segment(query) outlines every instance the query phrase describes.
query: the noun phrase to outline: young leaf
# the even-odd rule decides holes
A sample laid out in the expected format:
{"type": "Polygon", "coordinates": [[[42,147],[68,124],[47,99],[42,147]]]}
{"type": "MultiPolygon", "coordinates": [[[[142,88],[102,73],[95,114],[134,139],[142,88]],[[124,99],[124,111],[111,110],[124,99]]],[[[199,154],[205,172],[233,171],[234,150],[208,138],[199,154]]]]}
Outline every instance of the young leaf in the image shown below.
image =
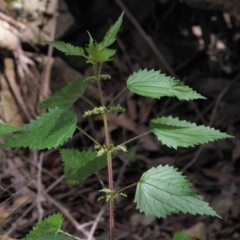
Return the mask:
{"type": "Polygon", "coordinates": [[[101,54],[104,60],[104,61],[108,61],[112,59],[111,58],[116,52],[116,50],[107,48],[105,48],[105,49],[101,51],[101,54]]]}
{"type": "Polygon", "coordinates": [[[80,78],[68,84],[61,89],[59,91],[52,95],[50,97],[39,104],[37,105],[44,108],[66,107],[71,107],[74,102],[80,97],[82,97],[86,89],[87,85],[87,81],[85,81],[83,80],[87,78],[80,78]]]}
{"type": "Polygon", "coordinates": [[[127,80],[127,86],[130,91],[139,95],[154,98],[160,98],[165,96],[172,97],[176,97],[180,100],[186,100],[197,99],[201,98],[204,99],[206,98],[194,91],[189,87],[184,85],[184,83],[177,80],[164,74],[160,73],[160,71],[156,71],[152,70],[148,71],[147,69],[143,70],[139,69],[138,72],[134,72],[127,80]]]}
{"type": "Polygon", "coordinates": [[[93,42],[90,42],[88,46],[87,48],[86,46],[86,50],[89,54],[89,57],[87,62],[93,63],[98,62],[103,62],[105,60],[104,57],[101,52],[98,44],[93,42]]]}
{"type": "Polygon", "coordinates": [[[96,151],[92,151],[88,152],[84,151],[81,152],[77,150],[69,149],[62,149],[60,152],[62,160],[63,160],[64,164],[64,171],[66,180],[69,184],[73,184],[78,183],[90,176],[94,173],[97,172],[103,168],[107,165],[106,155],[98,156],[96,151]]]}
{"type": "Polygon", "coordinates": [[[119,30],[122,23],[122,19],[123,19],[124,12],[122,12],[122,13],[118,19],[115,24],[113,24],[107,32],[103,39],[103,40],[100,44],[100,49],[102,50],[113,44],[116,40],[116,36],[119,30]]]}
{"type": "Polygon", "coordinates": [[[52,215],[51,215],[44,219],[35,227],[29,232],[23,240],[35,240],[39,238],[42,235],[50,233],[54,233],[56,234],[59,230],[60,229],[63,222],[63,219],[61,214],[57,213],[52,215]]]}
{"type": "Polygon", "coordinates": [[[178,231],[180,232],[176,232],[174,235],[172,240],[194,240],[194,239],[182,231],[178,231]]]}
{"type": "Polygon", "coordinates": [[[57,108],[53,109],[50,109],[48,113],[44,113],[35,120],[31,121],[28,125],[27,123],[22,130],[13,135],[0,146],[0,150],[1,149],[16,147],[27,147],[35,149],[48,149],[55,148],[64,143],[67,139],[71,137],[76,129],[77,119],[76,115],[69,109],[64,109],[57,108]]]}
{"type": "Polygon", "coordinates": [[[53,233],[50,233],[42,235],[35,240],[74,240],[74,237],[72,236],[67,236],[63,234],[57,234],[57,235],[53,233]]]}
{"type": "Polygon", "coordinates": [[[84,49],[80,47],[76,46],[71,45],[73,44],[62,42],[64,41],[45,41],[46,43],[51,45],[60,51],[64,53],[66,54],[64,55],[80,56],[84,56],[84,49]]]}
{"type": "Polygon", "coordinates": [[[227,138],[231,138],[232,136],[226,134],[212,128],[203,126],[198,126],[194,123],[192,123],[185,121],[181,121],[177,118],[173,118],[170,116],[168,117],[163,117],[151,120],[150,124],[152,131],[162,143],[168,146],[168,147],[172,147],[176,149],[178,147],[185,147],[194,146],[198,144],[207,143],[207,142],[227,138]]]}
{"type": "Polygon", "coordinates": [[[190,188],[190,182],[175,169],[167,165],[162,167],[161,165],[156,168],[152,168],[143,174],[138,184],[134,201],[137,203],[137,207],[140,211],[145,213],[147,215],[156,216],[160,218],[162,217],[164,218],[168,215],[181,212],[186,213],[205,215],[220,217],[206,202],[202,201],[202,197],[197,195],[196,194],[195,190],[190,188]]]}
{"type": "Polygon", "coordinates": [[[11,133],[16,132],[22,129],[19,127],[13,126],[8,124],[4,124],[0,123],[0,137],[3,136],[7,135],[11,133]]]}

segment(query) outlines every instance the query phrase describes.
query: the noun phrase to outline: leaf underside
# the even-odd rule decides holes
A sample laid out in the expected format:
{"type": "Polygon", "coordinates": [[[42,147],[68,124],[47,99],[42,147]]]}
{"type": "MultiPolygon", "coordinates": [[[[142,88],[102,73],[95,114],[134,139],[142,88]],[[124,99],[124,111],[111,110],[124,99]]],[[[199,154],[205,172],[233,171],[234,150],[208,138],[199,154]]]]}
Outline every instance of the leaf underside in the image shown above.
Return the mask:
{"type": "Polygon", "coordinates": [[[60,51],[64,53],[65,53],[65,55],[79,56],[83,56],[84,54],[84,49],[80,47],[72,45],[72,44],[61,41],[45,41],[46,43],[51,45],[60,51]]]}
{"type": "Polygon", "coordinates": [[[4,124],[0,123],[0,137],[10,134],[14,132],[16,132],[20,130],[22,129],[19,127],[13,126],[8,124],[4,124]]]}
{"type": "Polygon", "coordinates": [[[173,237],[173,240],[193,240],[195,239],[191,237],[182,231],[178,231],[180,232],[176,232],[173,237]]]}
{"type": "Polygon", "coordinates": [[[85,91],[87,86],[87,82],[83,80],[87,79],[85,78],[80,78],[68,84],[44,101],[37,106],[39,106],[45,108],[65,107],[71,107],[76,100],[81,97],[82,97],[85,91]]]}
{"type": "Polygon", "coordinates": [[[180,100],[202,99],[206,98],[193,90],[189,87],[184,85],[184,83],[171,77],[167,76],[159,71],[149,70],[146,69],[142,70],[141,69],[135,72],[128,78],[127,82],[127,86],[130,91],[137,94],[142,96],[154,98],[169,97],[176,97],[180,100]]]}
{"type": "Polygon", "coordinates": [[[138,184],[134,201],[137,203],[137,208],[146,215],[157,216],[155,217],[163,218],[174,213],[179,213],[179,212],[204,215],[202,214],[213,216],[220,217],[206,202],[202,201],[202,197],[196,194],[195,190],[190,187],[190,182],[175,169],[167,165],[162,167],[161,165],[156,168],[152,168],[143,174],[138,184]]]}
{"type": "Polygon", "coordinates": [[[50,109],[48,113],[45,113],[33,120],[28,124],[26,124],[22,130],[13,135],[0,146],[0,149],[3,149],[15,147],[27,147],[35,149],[47,149],[56,148],[61,145],[71,137],[76,129],[77,119],[76,115],[70,109],[64,109],[57,108],[53,109],[50,109]]]}
{"type": "Polygon", "coordinates": [[[177,148],[178,147],[193,147],[193,146],[211,141],[227,138],[231,138],[232,136],[209,127],[202,126],[198,126],[194,123],[192,123],[185,121],[181,121],[177,118],[174,118],[170,116],[168,117],[163,117],[151,120],[150,122],[150,126],[153,132],[161,142],[169,147],[177,148]]]}
{"type": "Polygon", "coordinates": [[[106,155],[104,155],[97,157],[97,152],[95,151],[88,151],[90,152],[84,151],[80,152],[80,151],[72,149],[62,149],[60,152],[62,160],[63,160],[64,164],[64,169],[65,177],[66,181],[70,184],[75,184],[80,182],[90,176],[94,173],[97,172],[103,168],[107,165],[106,155]]]}
{"type": "Polygon", "coordinates": [[[35,240],[39,238],[42,235],[50,233],[57,233],[61,227],[63,220],[62,215],[59,213],[55,213],[57,214],[53,214],[44,219],[35,227],[29,232],[23,240],[35,240]]]}

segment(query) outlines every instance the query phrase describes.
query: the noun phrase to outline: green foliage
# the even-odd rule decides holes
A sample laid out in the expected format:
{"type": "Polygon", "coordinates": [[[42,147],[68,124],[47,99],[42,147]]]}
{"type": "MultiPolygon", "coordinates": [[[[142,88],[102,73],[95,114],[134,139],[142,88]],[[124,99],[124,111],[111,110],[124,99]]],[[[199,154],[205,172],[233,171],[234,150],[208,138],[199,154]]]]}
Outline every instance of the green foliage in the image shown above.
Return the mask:
{"type": "Polygon", "coordinates": [[[76,100],[81,97],[82,97],[85,91],[87,86],[87,82],[83,80],[87,79],[85,78],[80,78],[68,84],[57,92],[41,103],[40,102],[39,106],[45,108],[65,107],[71,107],[76,100]]]}
{"type": "Polygon", "coordinates": [[[151,120],[150,124],[153,133],[157,136],[159,140],[161,140],[163,144],[167,145],[168,147],[172,147],[176,149],[178,147],[185,147],[194,146],[203,143],[208,143],[206,142],[227,138],[231,138],[231,136],[209,127],[198,126],[194,123],[190,123],[186,121],[181,121],[177,118],[173,118],[171,116],[167,117],[163,117],[151,120]]]}
{"type": "Polygon", "coordinates": [[[57,235],[53,233],[48,233],[50,234],[45,234],[37,238],[36,240],[74,240],[74,237],[72,236],[66,236],[63,234],[57,234],[57,235]]]}
{"type": "Polygon", "coordinates": [[[176,232],[173,237],[173,240],[194,240],[194,239],[185,233],[181,231],[177,232],[176,232]]]}
{"type": "MultiPolygon", "coordinates": [[[[61,214],[58,213],[51,215],[46,218],[43,220],[27,234],[25,238],[21,240],[35,240],[39,239],[42,235],[52,233],[56,234],[60,229],[63,222],[63,219],[61,214]]],[[[56,239],[56,240],[60,240],[60,239],[56,239]]],[[[62,240],[66,240],[64,239],[62,239],[62,240]]],[[[41,239],[43,239],[42,237],[41,239]]]]}
{"type": "Polygon", "coordinates": [[[56,108],[54,109],[50,109],[48,113],[44,113],[35,120],[32,120],[31,123],[25,125],[23,129],[10,137],[5,143],[0,146],[0,149],[3,149],[15,147],[29,147],[35,149],[49,149],[56,148],[61,145],[72,136],[76,128],[77,118],[75,114],[69,109],[64,109],[56,108]]]}
{"type": "Polygon", "coordinates": [[[180,100],[189,100],[196,99],[205,98],[190,88],[186,86],[181,82],[171,77],[166,76],[165,74],[161,74],[160,71],[156,71],[152,70],[148,71],[147,69],[141,70],[141,69],[135,72],[128,78],[127,82],[127,86],[130,91],[139,95],[154,98],[160,98],[165,96],[170,97],[176,97],[180,100]]]}
{"type": "Polygon", "coordinates": [[[46,43],[51,45],[60,51],[64,53],[66,54],[64,55],[80,56],[84,56],[84,49],[80,47],[74,46],[72,44],[63,42],[64,41],[45,41],[46,43]]]}
{"type": "Polygon", "coordinates": [[[202,197],[196,194],[195,190],[190,188],[190,182],[175,169],[172,167],[159,165],[157,168],[152,168],[143,174],[138,184],[134,201],[137,203],[137,207],[140,211],[145,213],[147,215],[156,216],[160,218],[164,218],[168,215],[181,212],[186,213],[205,215],[220,217],[206,202],[202,201],[202,197]]]}
{"type": "Polygon", "coordinates": [[[121,26],[123,18],[124,13],[122,13],[118,19],[115,24],[113,24],[107,32],[103,39],[103,40],[100,44],[100,49],[102,50],[113,44],[116,40],[116,37],[119,30],[121,26]]]}
{"type": "Polygon", "coordinates": [[[8,124],[4,124],[0,123],[0,137],[10,134],[14,132],[16,132],[20,130],[22,129],[19,127],[13,126],[8,124]]]}
{"type": "Polygon", "coordinates": [[[62,160],[63,160],[64,164],[64,169],[66,181],[70,184],[75,184],[80,182],[90,176],[94,173],[97,172],[103,168],[107,165],[106,156],[105,154],[101,156],[97,156],[97,151],[88,151],[90,152],[85,151],[79,152],[81,151],[70,149],[62,149],[60,152],[62,160]]]}
{"type": "MultiPolygon", "coordinates": [[[[83,117],[88,117],[94,114],[102,114],[106,142],[102,145],[91,136],[78,126],[78,130],[95,143],[95,151],[79,151],[75,149],[65,149],[59,150],[63,161],[66,180],[69,184],[76,184],[105,167],[108,163],[109,188],[105,187],[103,180],[99,179],[103,189],[99,191],[105,193],[104,199],[113,203],[115,198],[126,195],[123,191],[137,184],[136,183],[120,188],[113,189],[112,168],[112,156],[117,151],[127,151],[126,144],[141,137],[137,136],[121,144],[115,145],[110,142],[111,137],[108,130],[108,124],[107,113],[111,111],[123,112],[125,109],[120,106],[113,105],[122,92],[128,88],[132,92],[142,96],[154,98],[169,97],[176,97],[180,100],[204,99],[205,98],[181,82],[158,71],[150,70],[139,70],[130,75],[127,81],[127,87],[115,96],[108,106],[104,105],[101,81],[112,77],[101,73],[102,62],[110,61],[117,50],[108,48],[116,41],[116,37],[122,23],[123,12],[116,22],[109,29],[101,42],[97,43],[89,33],[89,44],[84,48],[60,41],[46,41],[51,45],[67,55],[78,56],[86,58],[88,63],[92,64],[94,69],[94,76],[75,80],[41,103],[39,107],[48,108],[49,112],[43,114],[21,128],[0,123],[0,136],[13,133],[0,147],[0,149],[12,147],[28,147],[36,149],[47,149],[56,148],[61,145],[71,137],[76,129],[77,117],[71,109],[74,102],[83,95],[90,80],[97,81],[99,98],[102,104],[84,112],[83,117]]],[[[145,172],[138,183],[134,200],[137,204],[138,209],[148,215],[156,216],[160,218],[179,212],[220,217],[191,187],[191,183],[176,169],[172,167],[160,165],[145,172]]],[[[173,148],[194,146],[202,143],[232,137],[226,134],[208,127],[201,126],[169,116],[150,120],[151,130],[163,144],[173,148]]],[[[58,233],[63,220],[61,214],[53,214],[41,222],[28,234],[24,240],[73,240],[74,238],[58,233]]],[[[136,147],[132,146],[126,157],[132,162],[136,160],[136,147]]],[[[175,234],[173,240],[194,240],[184,233],[180,232],[175,234]]],[[[110,221],[113,225],[114,205],[110,209],[110,221]]]]}

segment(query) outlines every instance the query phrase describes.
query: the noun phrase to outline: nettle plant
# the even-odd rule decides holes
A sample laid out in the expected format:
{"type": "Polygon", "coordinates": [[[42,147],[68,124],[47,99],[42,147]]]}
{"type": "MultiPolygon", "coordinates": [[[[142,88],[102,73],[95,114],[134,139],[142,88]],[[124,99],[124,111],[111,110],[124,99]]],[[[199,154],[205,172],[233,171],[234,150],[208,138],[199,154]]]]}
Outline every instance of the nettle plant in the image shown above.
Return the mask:
{"type": "MultiPolygon", "coordinates": [[[[232,137],[210,127],[198,126],[194,123],[180,120],[171,116],[152,119],[149,124],[151,130],[119,145],[110,142],[110,136],[108,124],[108,112],[125,112],[123,107],[115,104],[117,98],[127,89],[133,93],[149,98],[174,97],[183,100],[204,99],[204,97],[180,81],[154,70],[141,69],[130,75],[126,82],[126,87],[115,96],[110,103],[106,104],[101,84],[102,80],[110,80],[111,76],[101,73],[103,62],[111,61],[116,51],[109,48],[116,40],[116,35],[120,28],[123,17],[123,12],[116,22],[110,27],[100,44],[93,40],[89,33],[89,44],[84,48],[60,41],[46,42],[67,55],[77,56],[85,58],[87,63],[93,65],[94,75],[90,77],[84,77],[71,82],[38,105],[43,108],[47,108],[48,112],[44,113],[21,128],[5,124],[0,124],[0,136],[11,135],[0,147],[2,149],[18,147],[26,147],[40,150],[57,148],[62,145],[78,130],[95,144],[94,151],[80,151],[76,149],[60,149],[61,158],[63,162],[66,181],[70,184],[77,184],[107,166],[108,172],[108,188],[104,185],[102,179],[98,179],[103,187],[100,191],[102,198],[109,202],[109,239],[114,240],[114,201],[120,196],[126,196],[125,190],[136,185],[136,192],[134,201],[139,211],[147,215],[155,216],[159,218],[165,218],[169,215],[180,212],[220,217],[191,187],[191,183],[174,167],[166,165],[151,168],[142,175],[139,181],[128,186],[114,188],[112,167],[113,155],[118,151],[127,152],[127,144],[147,134],[154,133],[162,143],[172,148],[183,147],[190,147],[207,142],[232,137]],[[78,126],[78,119],[71,107],[78,98],[82,98],[89,102],[90,110],[84,112],[83,117],[86,118],[98,114],[102,115],[105,134],[105,143],[100,143],[78,126]],[[101,106],[96,106],[84,97],[84,93],[89,81],[95,81],[98,90],[101,106]]],[[[41,222],[26,236],[25,240],[57,239],[58,240],[73,239],[73,237],[62,235],[60,229],[63,220],[61,214],[57,213],[49,216],[41,222]]],[[[174,239],[190,239],[181,232],[174,235],[174,239]]]]}

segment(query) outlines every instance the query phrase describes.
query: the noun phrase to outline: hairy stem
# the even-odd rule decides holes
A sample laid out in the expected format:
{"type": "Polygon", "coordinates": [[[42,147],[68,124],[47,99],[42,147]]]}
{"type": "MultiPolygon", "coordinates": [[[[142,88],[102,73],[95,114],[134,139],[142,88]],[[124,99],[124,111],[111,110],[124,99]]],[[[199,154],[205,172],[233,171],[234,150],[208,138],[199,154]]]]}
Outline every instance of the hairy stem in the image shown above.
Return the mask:
{"type": "MultiPolygon", "coordinates": [[[[114,201],[113,199],[109,201],[109,240],[113,240],[114,236],[114,201]]],[[[94,66],[94,70],[100,98],[101,104],[104,108],[105,106],[102,89],[101,84],[100,74],[101,72],[101,62],[98,66],[97,62],[94,66]]],[[[112,157],[111,153],[107,153],[108,176],[108,178],[109,189],[112,191],[113,191],[113,181],[112,162],[112,157]]],[[[110,145],[110,139],[108,127],[107,117],[107,113],[104,113],[102,114],[103,118],[104,127],[105,135],[105,142],[107,149],[110,145]]]]}
{"type": "Polygon", "coordinates": [[[103,189],[105,189],[106,188],[103,182],[99,176],[98,173],[95,173],[95,174],[97,177],[103,189]]]}
{"type": "Polygon", "coordinates": [[[94,108],[96,107],[93,103],[86,98],[87,97],[82,96],[82,99],[88,103],[88,104],[94,108]]]}
{"type": "Polygon", "coordinates": [[[127,88],[128,87],[126,87],[122,89],[112,100],[109,104],[107,108],[108,110],[116,100],[127,88]]]}
{"type": "Polygon", "coordinates": [[[116,191],[117,194],[122,192],[125,191],[125,190],[135,186],[139,183],[137,182],[135,183],[134,183],[119,189],[116,191]]]}
{"type": "Polygon", "coordinates": [[[92,137],[86,132],[84,130],[77,126],[77,129],[81,132],[91,140],[97,145],[101,147],[102,147],[100,143],[99,143],[92,137]]]}
{"type": "Polygon", "coordinates": [[[141,134],[126,141],[120,144],[121,145],[125,145],[129,143],[142,137],[152,132],[151,130],[146,132],[145,132],[141,134]]]}

